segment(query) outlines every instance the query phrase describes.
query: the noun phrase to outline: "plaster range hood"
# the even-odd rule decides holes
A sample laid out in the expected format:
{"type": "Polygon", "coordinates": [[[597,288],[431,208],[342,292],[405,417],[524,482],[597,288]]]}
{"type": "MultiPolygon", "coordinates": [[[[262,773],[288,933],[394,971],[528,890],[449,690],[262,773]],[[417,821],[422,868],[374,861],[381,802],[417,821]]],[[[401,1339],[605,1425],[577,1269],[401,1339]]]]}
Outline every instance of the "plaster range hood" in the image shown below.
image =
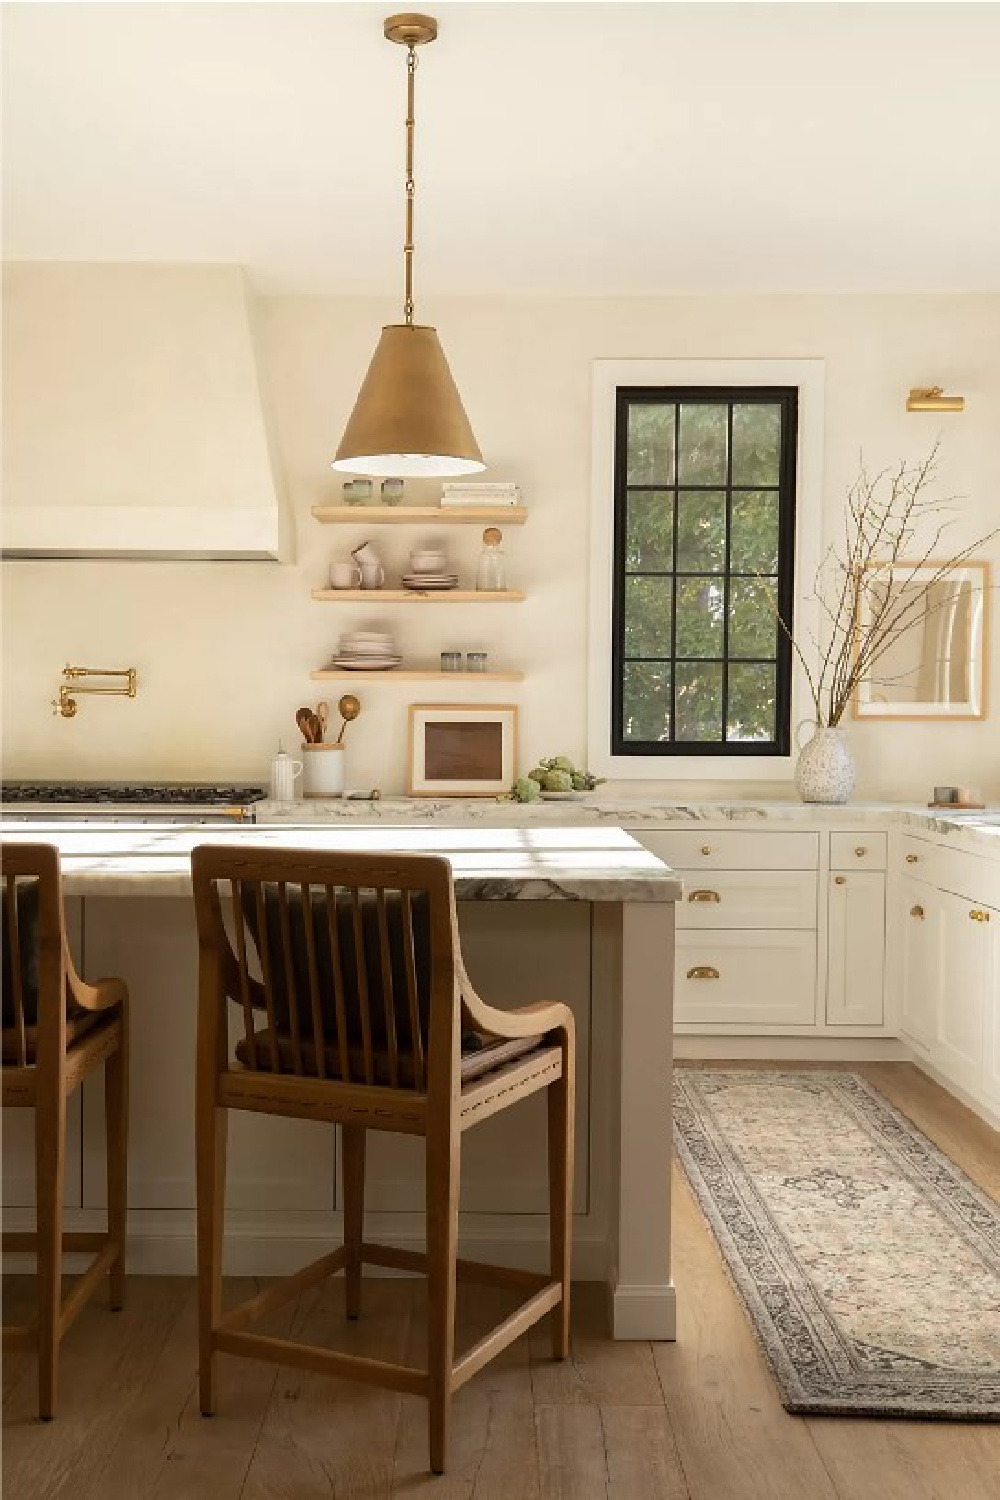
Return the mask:
{"type": "Polygon", "coordinates": [[[253,308],[239,267],[13,263],[3,269],[3,556],[17,558],[285,559],[286,524],[253,334],[253,308]]]}

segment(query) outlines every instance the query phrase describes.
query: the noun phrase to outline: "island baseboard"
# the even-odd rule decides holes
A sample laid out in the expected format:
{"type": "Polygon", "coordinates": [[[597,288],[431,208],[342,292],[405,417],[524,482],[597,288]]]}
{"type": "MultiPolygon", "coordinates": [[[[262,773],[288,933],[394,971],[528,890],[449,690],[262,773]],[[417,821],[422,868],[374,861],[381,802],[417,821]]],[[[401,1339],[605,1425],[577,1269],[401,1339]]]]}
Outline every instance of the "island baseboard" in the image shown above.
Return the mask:
{"type": "MultiPolygon", "coordinates": [[[[291,1274],[343,1239],[343,1221],[341,1213],[262,1214],[228,1213],[224,1273],[233,1276],[275,1276],[291,1274]]],[[[129,1213],[127,1270],[130,1275],[194,1276],[196,1268],[195,1212],[139,1210],[129,1213]]],[[[491,1216],[470,1214],[460,1228],[459,1253],[469,1258],[541,1272],[548,1270],[549,1254],[546,1219],[534,1216],[491,1216]]],[[[607,1229],[581,1219],[574,1232],[573,1276],[577,1280],[606,1281],[608,1277],[607,1229]]],[[[423,1250],[425,1242],[422,1216],[373,1214],[366,1219],[366,1232],[373,1238],[407,1249],[423,1250]]],[[[63,1220],[66,1231],[99,1231],[104,1229],[104,1214],[98,1210],[68,1210],[63,1220]]],[[[35,1258],[27,1253],[4,1254],[4,1273],[33,1272],[35,1258]]],[[[32,1229],[34,1211],[7,1209],[4,1216],[6,1230],[32,1229]]],[[[70,1275],[85,1264],[86,1257],[67,1255],[63,1264],[70,1275]]],[[[374,1267],[365,1270],[366,1277],[401,1274],[374,1267]]]]}

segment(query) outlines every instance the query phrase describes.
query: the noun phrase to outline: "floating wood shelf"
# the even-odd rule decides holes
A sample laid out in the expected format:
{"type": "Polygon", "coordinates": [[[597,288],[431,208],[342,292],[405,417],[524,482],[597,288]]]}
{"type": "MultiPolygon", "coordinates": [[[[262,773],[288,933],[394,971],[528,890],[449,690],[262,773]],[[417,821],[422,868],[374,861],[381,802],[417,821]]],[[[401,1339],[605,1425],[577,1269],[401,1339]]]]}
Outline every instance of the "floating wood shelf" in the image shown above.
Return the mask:
{"type": "Polygon", "coordinates": [[[317,670],[310,673],[310,679],[320,681],[329,680],[371,682],[393,679],[410,682],[422,681],[461,682],[491,681],[496,682],[515,682],[523,680],[524,674],[519,671],[487,671],[483,672],[427,670],[390,668],[385,670],[373,671],[342,669],[317,670]]]}
{"type": "Polygon", "coordinates": [[[365,526],[376,525],[430,524],[435,525],[494,524],[523,525],[528,517],[527,508],[522,506],[433,506],[427,507],[370,505],[359,504],[355,506],[313,506],[312,515],[324,524],[349,523],[365,526]]]}
{"type": "Polygon", "coordinates": [[[523,601],[527,596],[521,591],[433,590],[424,592],[409,590],[384,589],[318,589],[312,591],[312,598],[324,602],[360,602],[374,606],[378,603],[423,603],[486,604],[523,601]]]}

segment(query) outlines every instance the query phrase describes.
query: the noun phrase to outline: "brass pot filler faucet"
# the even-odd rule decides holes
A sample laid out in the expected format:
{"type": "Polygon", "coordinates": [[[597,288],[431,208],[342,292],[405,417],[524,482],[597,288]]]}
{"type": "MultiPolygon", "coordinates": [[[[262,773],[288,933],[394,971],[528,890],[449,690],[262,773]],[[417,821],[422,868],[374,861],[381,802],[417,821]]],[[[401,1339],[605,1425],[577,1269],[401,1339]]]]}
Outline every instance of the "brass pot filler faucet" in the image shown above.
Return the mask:
{"type": "Polygon", "coordinates": [[[53,712],[65,718],[73,718],[78,712],[77,697],[84,694],[137,697],[137,670],[132,667],[125,669],[103,669],[66,665],[63,669],[63,677],[68,680],[59,685],[57,698],[52,701],[53,712]],[[125,684],[120,686],[77,686],[79,679],[88,677],[111,678],[126,678],[125,684]]]}

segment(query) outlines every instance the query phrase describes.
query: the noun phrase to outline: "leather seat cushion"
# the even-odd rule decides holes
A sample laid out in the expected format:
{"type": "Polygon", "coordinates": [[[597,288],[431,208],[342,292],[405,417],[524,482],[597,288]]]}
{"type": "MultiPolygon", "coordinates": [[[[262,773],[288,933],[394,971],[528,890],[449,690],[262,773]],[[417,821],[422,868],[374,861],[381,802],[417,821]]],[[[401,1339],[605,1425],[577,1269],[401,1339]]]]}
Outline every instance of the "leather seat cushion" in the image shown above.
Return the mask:
{"type": "MultiPolygon", "coordinates": [[[[110,1011],[92,1012],[78,1012],[67,1018],[66,1025],[67,1053],[75,1045],[104,1022],[117,1018],[117,1008],[110,1011]]],[[[4,1026],[2,1030],[2,1060],[4,1066],[18,1064],[18,1041],[16,1027],[4,1026]]],[[[25,1030],[26,1063],[32,1065],[37,1061],[38,1026],[26,1025],[25,1030]]]]}
{"type": "MultiPolygon", "coordinates": [[[[466,1032],[462,1038],[461,1079],[463,1084],[484,1076],[540,1048],[548,1040],[544,1035],[511,1039],[495,1039],[478,1032],[466,1032]]],[[[250,1043],[245,1036],[236,1045],[236,1058],[244,1066],[260,1071],[272,1071],[271,1029],[265,1028],[255,1032],[250,1043]]],[[[280,1032],[276,1035],[280,1072],[295,1074],[294,1047],[290,1035],[280,1032]]],[[[381,1048],[373,1050],[373,1070],[375,1083],[390,1086],[389,1053],[381,1048]]],[[[300,1044],[303,1072],[311,1076],[318,1076],[316,1053],[312,1042],[303,1038],[300,1044]]],[[[340,1079],[340,1057],[335,1043],[328,1041],[324,1048],[326,1075],[334,1079],[340,1079]]],[[[354,1082],[364,1082],[364,1058],[362,1050],[352,1046],[349,1050],[350,1080],[354,1082]]],[[[413,1069],[409,1056],[401,1052],[398,1061],[398,1076],[401,1087],[413,1087],[413,1069]]]]}

